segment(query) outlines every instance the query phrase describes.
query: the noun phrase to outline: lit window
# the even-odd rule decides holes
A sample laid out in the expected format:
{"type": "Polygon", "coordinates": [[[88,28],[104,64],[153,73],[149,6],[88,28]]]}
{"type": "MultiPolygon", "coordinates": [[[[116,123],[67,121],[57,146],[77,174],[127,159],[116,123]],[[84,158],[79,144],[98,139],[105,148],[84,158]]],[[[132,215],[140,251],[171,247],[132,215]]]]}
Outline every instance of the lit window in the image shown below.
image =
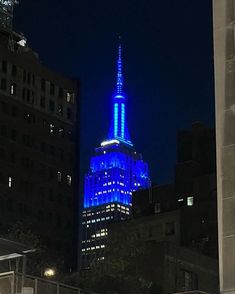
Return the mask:
{"type": "Polygon", "coordinates": [[[187,206],[193,206],[194,202],[194,197],[192,196],[188,197],[187,198],[187,206]]]}
{"type": "Polygon", "coordinates": [[[71,93],[67,92],[66,95],[66,100],[67,102],[71,102],[71,93]]]}
{"type": "Polygon", "coordinates": [[[11,83],[10,89],[10,93],[11,95],[15,95],[16,93],[16,85],[14,82],[12,85],[11,83]]]}
{"type": "Polygon", "coordinates": [[[8,179],[8,187],[11,188],[12,188],[12,177],[9,176],[8,179]]]}
{"type": "Polygon", "coordinates": [[[50,134],[54,134],[55,130],[55,125],[54,124],[50,124],[50,134]]]}
{"type": "Polygon", "coordinates": [[[71,175],[67,175],[66,179],[67,177],[67,185],[70,186],[71,186],[72,182],[72,178],[71,175]]]}
{"type": "Polygon", "coordinates": [[[62,174],[59,170],[57,173],[57,178],[58,182],[61,182],[62,180],[62,174]]]}
{"type": "Polygon", "coordinates": [[[59,130],[58,131],[60,137],[61,135],[61,138],[64,134],[64,129],[63,128],[59,128],[59,130]]]}
{"type": "Polygon", "coordinates": [[[154,210],[155,213],[160,213],[161,211],[161,207],[160,203],[155,203],[154,210]]]}

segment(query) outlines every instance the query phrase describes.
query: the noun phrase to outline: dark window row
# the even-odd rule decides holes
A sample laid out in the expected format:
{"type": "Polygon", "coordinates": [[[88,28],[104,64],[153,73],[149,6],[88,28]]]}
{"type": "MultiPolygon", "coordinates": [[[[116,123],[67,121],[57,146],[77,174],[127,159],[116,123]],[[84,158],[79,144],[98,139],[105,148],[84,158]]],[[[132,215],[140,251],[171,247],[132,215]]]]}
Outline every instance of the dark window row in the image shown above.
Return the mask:
{"type": "Polygon", "coordinates": [[[3,73],[7,74],[9,70],[9,74],[11,71],[11,75],[14,77],[18,76],[17,75],[17,66],[13,64],[12,65],[8,65],[7,61],[3,60],[1,63],[1,69],[2,73],[3,73]]]}
{"type": "Polygon", "coordinates": [[[58,193],[53,190],[53,188],[51,188],[39,187],[38,192],[38,198],[39,198],[42,205],[42,206],[46,205],[48,201],[52,202],[56,202],[62,206],[64,207],[67,206],[68,208],[72,208],[72,197],[67,195],[66,196],[64,195],[60,192],[58,193]]]}
{"type": "MultiPolygon", "coordinates": [[[[11,72],[12,77],[16,77],[20,71],[18,67],[14,64],[8,64],[6,60],[2,60],[1,65],[1,72],[5,74],[10,74],[11,72]]],[[[64,99],[65,98],[67,103],[74,103],[75,96],[73,92],[67,90],[59,86],[58,91],[58,98],[64,99]]],[[[34,73],[24,70],[23,71],[23,82],[29,84],[27,85],[31,85],[35,86],[36,79],[34,73]]],[[[52,97],[56,94],[56,87],[54,83],[48,81],[49,87],[49,92],[52,97]]],[[[41,77],[40,84],[41,91],[45,92],[47,87],[47,82],[43,77],[42,79],[41,77]]]]}
{"type": "MultiPolygon", "coordinates": [[[[22,90],[22,100],[28,103],[29,104],[35,104],[35,92],[32,90],[24,87],[22,90]]],[[[49,102],[49,111],[52,113],[56,112],[56,113],[62,117],[63,117],[64,113],[64,108],[62,104],[58,104],[56,110],[56,105],[54,100],[50,99],[49,102]]],[[[9,94],[13,96],[17,96],[17,86],[15,83],[11,83],[9,89],[9,94]]],[[[5,78],[1,78],[0,85],[0,89],[3,91],[7,91],[7,81],[5,78]]],[[[66,117],[69,121],[73,119],[73,113],[71,109],[72,108],[67,107],[66,110],[66,117]]],[[[44,109],[46,108],[46,100],[45,96],[41,96],[40,99],[40,107],[44,109]]]]}
{"type": "Polygon", "coordinates": [[[64,184],[68,186],[72,186],[72,178],[71,174],[67,174],[62,171],[59,171],[54,168],[49,166],[42,163],[34,162],[36,161],[24,155],[22,156],[18,153],[12,150],[7,150],[4,148],[0,146],[0,160],[6,161],[13,164],[17,164],[21,166],[24,170],[29,172],[30,174],[34,174],[34,173],[40,176],[40,178],[44,178],[45,180],[52,181],[56,181],[61,184],[64,184]]]}
{"type": "MultiPolygon", "coordinates": [[[[67,90],[61,87],[59,87],[58,90],[58,98],[63,99],[65,98],[66,102],[74,104],[75,100],[75,95],[74,93],[67,90]]],[[[54,83],[52,82],[47,81],[43,78],[41,78],[41,90],[42,92],[46,92],[47,87],[47,83],[49,84],[49,88],[48,89],[51,97],[56,95],[56,87],[54,83]]]]}
{"type": "MultiPolygon", "coordinates": [[[[42,120],[42,126],[49,134],[53,135],[57,135],[58,137],[65,138],[65,137],[71,140],[73,140],[73,136],[71,131],[70,130],[66,131],[65,130],[63,127],[59,126],[55,126],[55,124],[47,122],[46,120],[42,120]]],[[[2,101],[1,103],[0,101],[0,110],[3,114],[8,115],[10,115],[14,117],[19,117],[19,115],[22,115],[19,111],[19,109],[15,106],[11,106],[7,103],[2,101]]],[[[22,114],[24,115],[22,116],[25,122],[29,124],[36,123],[36,118],[34,114],[28,111],[26,111],[22,114]]]]}
{"type": "MultiPolygon", "coordinates": [[[[17,92],[17,86],[13,81],[11,84],[10,82],[9,90],[9,94],[13,96],[16,96],[17,92]]],[[[0,84],[0,88],[2,91],[6,91],[8,90],[7,87],[7,80],[5,78],[1,78],[0,84]]]]}
{"type": "MultiPolygon", "coordinates": [[[[34,137],[28,134],[24,134],[20,135],[16,129],[9,129],[6,125],[2,124],[1,126],[0,124],[0,136],[7,138],[13,141],[22,143],[25,146],[36,149],[37,145],[34,137]]],[[[39,145],[39,151],[50,156],[56,156],[62,161],[66,160],[70,163],[74,162],[73,161],[73,158],[72,153],[66,153],[66,157],[64,150],[61,148],[57,148],[53,145],[45,143],[46,142],[41,142],[39,145]]]]}

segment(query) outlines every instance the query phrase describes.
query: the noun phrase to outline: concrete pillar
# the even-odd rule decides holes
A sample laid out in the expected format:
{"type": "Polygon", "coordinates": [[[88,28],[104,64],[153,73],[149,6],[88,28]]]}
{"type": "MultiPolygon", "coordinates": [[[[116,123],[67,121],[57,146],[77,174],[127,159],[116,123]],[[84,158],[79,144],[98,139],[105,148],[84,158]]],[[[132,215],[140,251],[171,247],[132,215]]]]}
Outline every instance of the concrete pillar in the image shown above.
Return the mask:
{"type": "Polygon", "coordinates": [[[219,238],[219,253],[220,275],[220,293],[235,294],[235,0],[213,0],[214,44],[215,81],[216,117],[217,156],[217,177],[218,199],[218,216],[219,238]]]}

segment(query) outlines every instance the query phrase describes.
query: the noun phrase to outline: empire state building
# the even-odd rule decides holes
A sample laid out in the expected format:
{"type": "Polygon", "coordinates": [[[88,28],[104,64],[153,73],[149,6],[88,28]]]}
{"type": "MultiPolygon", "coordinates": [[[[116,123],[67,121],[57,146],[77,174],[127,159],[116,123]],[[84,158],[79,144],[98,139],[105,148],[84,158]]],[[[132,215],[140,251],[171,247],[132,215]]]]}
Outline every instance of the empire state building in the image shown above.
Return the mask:
{"type": "Polygon", "coordinates": [[[85,177],[84,194],[84,199],[82,215],[82,245],[81,247],[82,267],[87,268],[93,260],[100,260],[104,259],[104,251],[108,233],[107,223],[128,219],[131,213],[132,199],[132,193],[137,190],[148,188],[150,184],[148,172],[148,165],[142,160],[142,155],[136,152],[130,138],[128,130],[126,115],[126,98],[123,89],[123,77],[122,48],[120,43],[118,48],[117,71],[117,78],[115,94],[112,99],[112,117],[110,131],[107,140],[103,141],[99,147],[95,149],[95,154],[90,160],[90,169],[85,177]]]}

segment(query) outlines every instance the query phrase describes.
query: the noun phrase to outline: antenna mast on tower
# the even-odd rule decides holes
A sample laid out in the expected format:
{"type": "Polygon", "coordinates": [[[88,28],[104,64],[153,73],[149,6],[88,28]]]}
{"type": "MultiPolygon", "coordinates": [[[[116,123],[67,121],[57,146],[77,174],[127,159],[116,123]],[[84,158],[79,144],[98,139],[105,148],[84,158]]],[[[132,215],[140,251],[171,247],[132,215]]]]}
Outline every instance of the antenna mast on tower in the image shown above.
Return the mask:
{"type": "Polygon", "coordinates": [[[17,4],[18,4],[18,0],[0,0],[0,27],[7,30],[12,30],[13,24],[13,17],[14,5],[17,4]]]}

